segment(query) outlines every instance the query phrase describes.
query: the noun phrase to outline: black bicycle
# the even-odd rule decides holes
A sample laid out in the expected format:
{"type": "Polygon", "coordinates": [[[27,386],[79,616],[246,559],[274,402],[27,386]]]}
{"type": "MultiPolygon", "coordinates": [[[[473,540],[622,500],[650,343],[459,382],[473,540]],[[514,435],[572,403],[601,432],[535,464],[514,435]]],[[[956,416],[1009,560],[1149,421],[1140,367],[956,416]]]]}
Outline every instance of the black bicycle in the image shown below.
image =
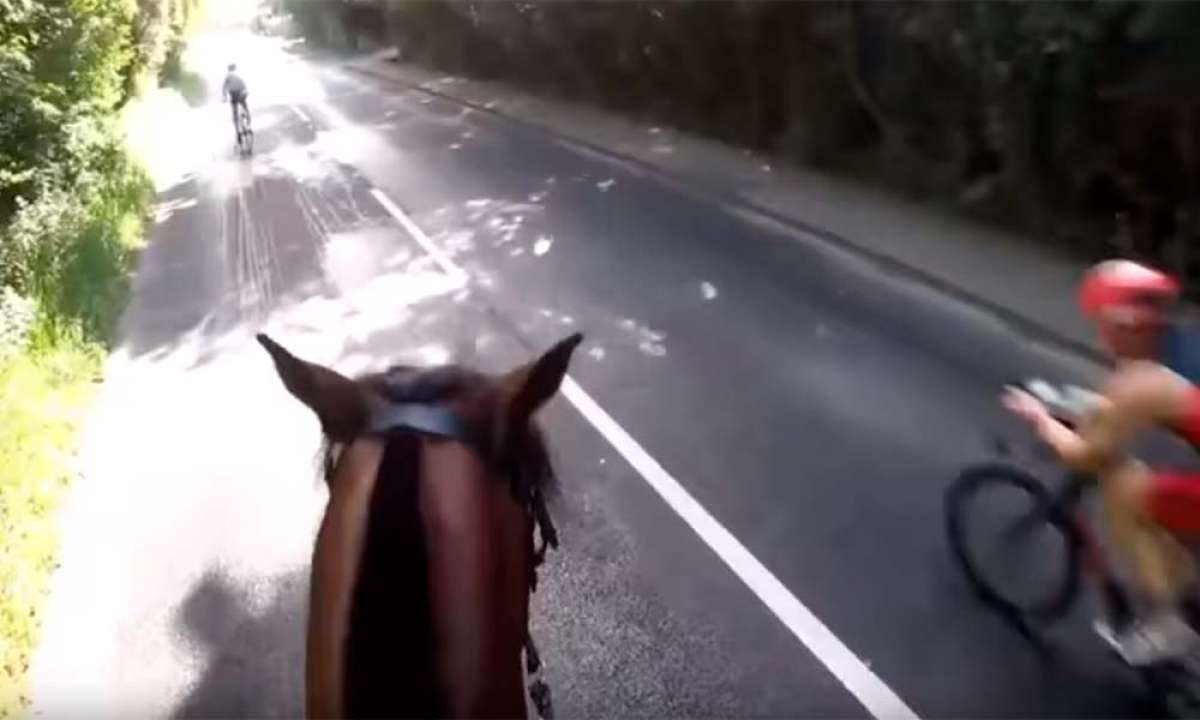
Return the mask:
{"type": "MultiPolygon", "coordinates": [[[[1097,593],[1099,616],[1107,628],[1122,628],[1134,616],[1129,593],[1113,570],[1082,505],[1088,493],[1096,484],[1094,477],[1069,472],[1057,484],[1049,485],[1010,459],[1014,451],[1010,443],[1000,440],[996,447],[1003,459],[966,467],[944,493],[945,531],[953,554],[976,596],[1029,638],[1041,644],[1041,631],[1067,614],[1079,596],[1086,576],[1097,593]]],[[[1177,717],[1200,717],[1200,658],[1187,658],[1137,669],[1169,715],[1177,717]]],[[[1057,420],[1072,425],[1087,412],[1097,395],[1076,387],[1057,388],[1043,381],[1030,381],[1023,387],[1043,401],[1057,420]]]]}
{"type": "Polygon", "coordinates": [[[247,157],[251,155],[253,151],[253,131],[251,125],[251,120],[248,109],[244,102],[238,104],[235,114],[236,146],[239,152],[243,157],[247,157]]]}

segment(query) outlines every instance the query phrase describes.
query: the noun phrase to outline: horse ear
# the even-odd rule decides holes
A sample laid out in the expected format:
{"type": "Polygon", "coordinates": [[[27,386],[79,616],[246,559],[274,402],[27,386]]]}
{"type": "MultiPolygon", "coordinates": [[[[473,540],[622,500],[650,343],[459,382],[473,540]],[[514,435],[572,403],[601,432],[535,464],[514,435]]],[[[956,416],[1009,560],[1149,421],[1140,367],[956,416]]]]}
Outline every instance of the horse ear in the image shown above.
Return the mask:
{"type": "Polygon", "coordinates": [[[566,373],[573,352],[583,339],[582,334],[576,333],[559,342],[535,360],[511,371],[502,378],[501,385],[503,408],[500,419],[502,423],[500,435],[504,435],[507,427],[519,427],[527,423],[536,411],[557,392],[566,373]]]}
{"type": "Polygon", "coordinates": [[[326,434],[332,440],[347,441],[356,436],[365,425],[367,416],[367,403],[362,389],[353,381],[328,368],[299,359],[266,335],[259,333],[256,338],[272,357],[278,374],[289,392],[316,413],[326,434]]]}

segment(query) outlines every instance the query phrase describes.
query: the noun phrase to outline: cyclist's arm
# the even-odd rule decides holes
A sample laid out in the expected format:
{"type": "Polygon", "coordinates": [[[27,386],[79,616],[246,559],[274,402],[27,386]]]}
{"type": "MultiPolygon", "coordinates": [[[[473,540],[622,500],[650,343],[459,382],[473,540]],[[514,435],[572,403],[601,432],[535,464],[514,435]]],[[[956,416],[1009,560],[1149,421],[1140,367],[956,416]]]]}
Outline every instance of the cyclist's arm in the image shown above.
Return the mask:
{"type": "Polygon", "coordinates": [[[1073,470],[1084,472],[1096,472],[1101,470],[1113,460],[1132,435],[1118,405],[1106,398],[1079,426],[1078,431],[1073,430],[1049,415],[1043,416],[1036,425],[1036,430],[1040,438],[1051,447],[1062,463],[1073,470]]]}
{"type": "Polygon", "coordinates": [[[1081,423],[1077,432],[1048,416],[1038,424],[1038,433],[1068,467],[1081,472],[1098,472],[1123,458],[1125,449],[1139,429],[1156,422],[1167,421],[1176,416],[1186,400],[1187,383],[1170,371],[1151,363],[1131,364],[1113,376],[1104,391],[1104,401],[1081,423]]]}

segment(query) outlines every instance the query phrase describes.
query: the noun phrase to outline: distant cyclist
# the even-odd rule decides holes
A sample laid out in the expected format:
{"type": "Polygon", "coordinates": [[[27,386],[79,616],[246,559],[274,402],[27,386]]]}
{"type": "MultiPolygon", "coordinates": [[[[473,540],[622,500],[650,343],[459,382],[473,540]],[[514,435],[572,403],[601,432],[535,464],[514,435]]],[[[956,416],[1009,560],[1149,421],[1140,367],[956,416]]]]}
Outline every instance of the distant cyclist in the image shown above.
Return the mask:
{"type": "Polygon", "coordinates": [[[240,140],[238,136],[238,112],[239,106],[246,111],[247,121],[250,116],[246,102],[247,94],[247,87],[244,81],[236,71],[236,64],[228,64],[228,71],[223,83],[222,92],[223,101],[227,98],[231,105],[235,134],[235,141],[240,140]]]}

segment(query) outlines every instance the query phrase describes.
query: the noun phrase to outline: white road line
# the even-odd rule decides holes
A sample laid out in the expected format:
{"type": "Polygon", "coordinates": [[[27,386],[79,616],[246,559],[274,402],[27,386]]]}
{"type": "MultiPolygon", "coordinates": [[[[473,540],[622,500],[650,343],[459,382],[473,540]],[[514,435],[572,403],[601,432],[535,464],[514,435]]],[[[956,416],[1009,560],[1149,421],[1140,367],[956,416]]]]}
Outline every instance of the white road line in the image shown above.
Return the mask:
{"type": "Polygon", "coordinates": [[[663,499],[700,537],[777,617],[876,718],[889,720],[914,719],[919,717],[860,660],[757,559],[697,501],[569,375],[563,380],[562,393],[576,408],[642,476],[663,499]]]}
{"type": "Polygon", "coordinates": [[[311,118],[307,115],[296,105],[289,105],[290,109],[305,123],[312,124],[311,118]]]}
{"type": "MultiPolygon", "coordinates": [[[[700,538],[872,715],[880,720],[915,720],[918,716],[805,606],[734,536],[723,526],[569,375],[563,379],[562,394],[591,425],[603,436],[700,538]]],[[[434,259],[448,274],[466,278],[466,272],[441,251],[419,227],[378,189],[373,189],[372,194],[434,259]]]]}
{"type": "Polygon", "coordinates": [[[371,193],[384,209],[388,211],[413,238],[434,260],[447,274],[459,281],[465,281],[467,277],[466,271],[453,262],[408,216],[379,189],[373,188],[371,193]]]}

